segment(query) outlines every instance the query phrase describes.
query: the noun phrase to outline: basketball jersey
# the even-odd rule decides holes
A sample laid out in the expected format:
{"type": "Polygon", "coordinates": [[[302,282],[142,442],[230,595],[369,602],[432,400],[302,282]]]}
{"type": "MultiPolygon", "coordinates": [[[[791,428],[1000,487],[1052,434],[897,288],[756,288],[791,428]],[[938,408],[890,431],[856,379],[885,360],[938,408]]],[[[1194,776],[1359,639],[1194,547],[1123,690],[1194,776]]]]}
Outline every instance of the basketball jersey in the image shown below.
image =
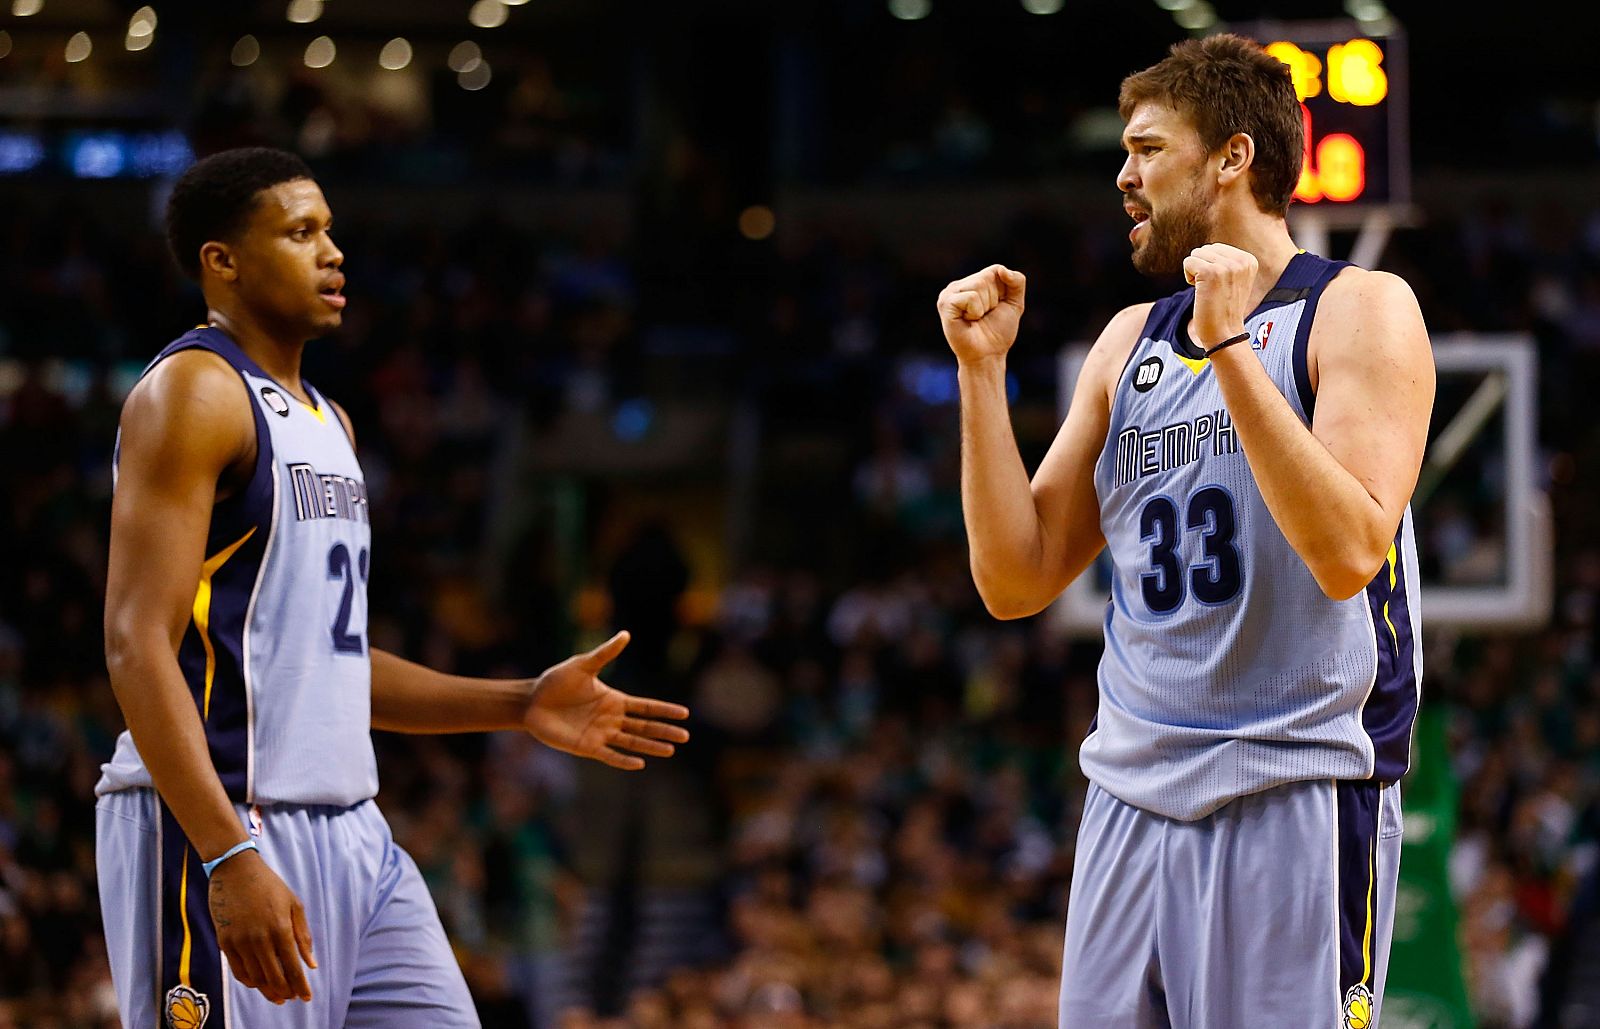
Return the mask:
{"type": "MultiPolygon", "coordinates": [[[[1184,821],[1200,818],[1240,796],[1307,779],[1399,779],[1407,766],[1422,673],[1416,550],[1409,506],[1377,576],[1362,593],[1343,601],[1327,598],[1266,508],[1209,362],[1185,335],[1195,298],[1191,287],[1156,303],[1117,383],[1105,447],[1094,470],[1102,527],[1114,568],[1099,678],[1099,711],[1080,752],[1083,771],[1104,790],[1134,806],[1184,821]]],[[[1307,344],[1319,297],[1345,264],[1300,252],[1245,324],[1257,357],[1300,420],[1310,427],[1315,399],[1307,373],[1307,344]]]]}
{"type": "MultiPolygon", "coordinates": [[[[367,599],[371,539],[367,492],[350,438],[333,406],[306,383],[315,407],[305,405],[272,379],[222,331],[202,326],[166,347],[144,372],[180,350],[201,349],[220,355],[238,372],[250,401],[256,428],[257,459],[246,487],[215,505],[191,615],[178,652],[178,662],[204,724],[211,759],[229,797],[236,802],[353,805],[377,794],[376,763],[370,735],[370,667],[366,641],[367,599]]],[[[97,795],[153,784],[129,733],[124,731],[96,789],[97,795]]]]}

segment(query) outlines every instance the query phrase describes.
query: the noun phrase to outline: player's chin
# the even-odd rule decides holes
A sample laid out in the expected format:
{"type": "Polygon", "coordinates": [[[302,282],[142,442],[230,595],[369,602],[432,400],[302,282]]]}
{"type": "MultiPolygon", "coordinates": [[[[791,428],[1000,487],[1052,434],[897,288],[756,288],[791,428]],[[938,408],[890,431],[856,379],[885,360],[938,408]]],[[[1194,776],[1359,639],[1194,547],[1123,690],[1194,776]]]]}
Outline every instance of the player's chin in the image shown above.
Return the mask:
{"type": "Polygon", "coordinates": [[[325,310],[315,313],[311,321],[317,335],[322,335],[341,329],[343,321],[343,311],[325,310]]]}

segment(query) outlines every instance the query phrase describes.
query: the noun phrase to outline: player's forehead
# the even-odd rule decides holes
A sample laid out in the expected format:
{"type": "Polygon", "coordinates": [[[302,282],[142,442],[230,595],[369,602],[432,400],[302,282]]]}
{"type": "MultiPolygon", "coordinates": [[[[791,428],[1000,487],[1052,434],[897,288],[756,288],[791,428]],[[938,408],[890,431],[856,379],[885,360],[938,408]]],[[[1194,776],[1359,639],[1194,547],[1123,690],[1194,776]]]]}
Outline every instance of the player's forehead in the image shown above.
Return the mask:
{"type": "Polygon", "coordinates": [[[1121,139],[1122,146],[1126,149],[1139,142],[1159,142],[1169,144],[1187,141],[1197,136],[1197,131],[1188,116],[1175,107],[1157,100],[1145,100],[1135,106],[1126,122],[1121,139]]]}
{"type": "Polygon", "coordinates": [[[252,220],[257,224],[276,226],[290,224],[308,220],[325,223],[333,217],[318,183],[308,178],[300,178],[278,183],[263,189],[257,194],[252,220]]]}

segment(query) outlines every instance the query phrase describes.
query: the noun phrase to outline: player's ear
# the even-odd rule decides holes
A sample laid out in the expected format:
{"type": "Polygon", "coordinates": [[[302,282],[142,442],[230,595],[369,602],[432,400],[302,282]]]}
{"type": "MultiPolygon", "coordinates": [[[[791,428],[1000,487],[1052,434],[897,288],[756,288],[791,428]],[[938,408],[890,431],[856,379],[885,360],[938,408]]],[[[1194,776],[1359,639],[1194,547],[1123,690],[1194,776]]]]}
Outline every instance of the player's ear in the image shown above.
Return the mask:
{"type": "Polygon", "coordinates": [[[202,246],[199,256],[199,262],[202,273],[208,272],[224,281],[231,282],[237,279],[238,273],[233,252],[227,244],[217,241],[209,241],[202,246]]]}
{"type": "Polygon", "coordinates": [[[1217,184],[1225,187],[1242,176],[1246,175],[1253,161],[1255,149],[1253,138],[1249,134],[1240,132],[1233,135],[1213,154],[1214,165],[1217,169],[1217,184]]]}

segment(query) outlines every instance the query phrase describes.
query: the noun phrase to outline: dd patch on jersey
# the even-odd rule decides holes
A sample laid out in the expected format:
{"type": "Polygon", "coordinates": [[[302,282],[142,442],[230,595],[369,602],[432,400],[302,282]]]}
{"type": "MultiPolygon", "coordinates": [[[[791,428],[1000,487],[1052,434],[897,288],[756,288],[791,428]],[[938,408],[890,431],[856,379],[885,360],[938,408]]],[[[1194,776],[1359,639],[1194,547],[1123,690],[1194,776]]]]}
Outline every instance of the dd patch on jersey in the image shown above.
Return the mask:
{"type": "Polygon", "coordinates": [[[1142,393],[1147,392],[1159,382],[1163,368],[1163,361],[1158,357],[1151,357],[1140,363],[1136,370],[1134,378],[1134,386],[1135,390],[1142,393]]]}
{"type": "Polygon", "coordinates": [[[265,386],[260,389],[260,394],[267,405],[274,413],[282,417],[287,417],[290,412],[289,404],[279,391],[270,386],[265,386]]]}

